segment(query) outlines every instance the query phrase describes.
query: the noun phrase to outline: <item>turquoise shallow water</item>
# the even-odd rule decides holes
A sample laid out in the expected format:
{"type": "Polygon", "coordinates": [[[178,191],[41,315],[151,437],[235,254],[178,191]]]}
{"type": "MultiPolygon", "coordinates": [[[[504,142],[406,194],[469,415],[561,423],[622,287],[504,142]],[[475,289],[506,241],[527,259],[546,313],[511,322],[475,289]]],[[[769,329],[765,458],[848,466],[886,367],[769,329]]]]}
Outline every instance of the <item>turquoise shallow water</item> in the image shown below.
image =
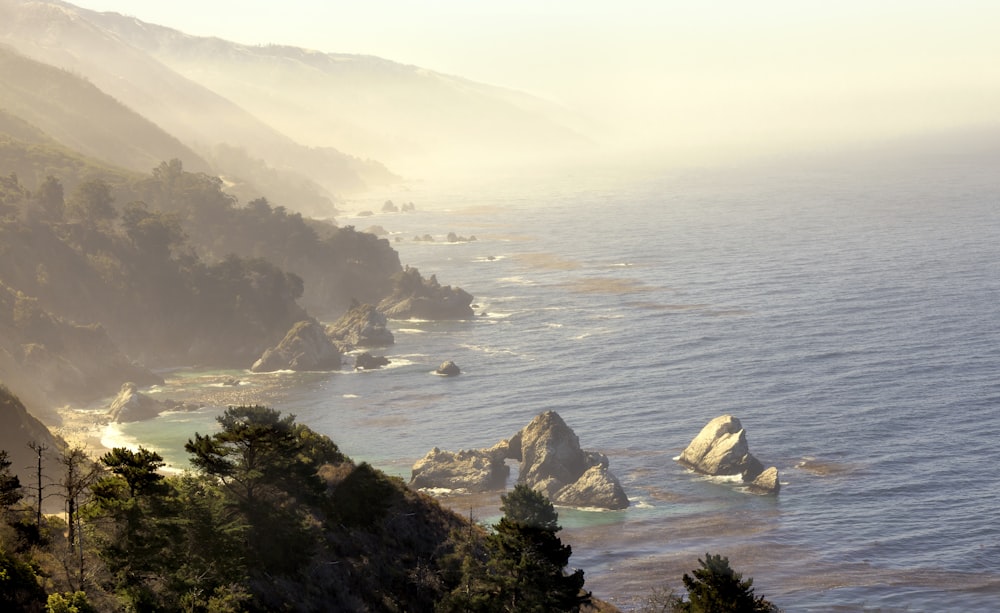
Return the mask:
{"type": "MultiPolygon", "coordinates": [[[[727,554],[763,594],[790,611],[992,611],[1000,600],[1000,532],[995,502],[1000,481],[993,464],[1000,389],[1000,190],[994,179],[958,172],[890,177],[821,176],[716,180],[663,178],[612,184],[579,174],[468,189],[422,188],[395,198],[416,203],[417,212],[339,219],[362,228],[375,223],[389,230],[402,261],[475,293],[478,317],[462,322],[393,321],[396,345],[387,351],[392,367],[369,373],[172,373],[162,395],[211,399],[205,410],[121,427],[107,439],[157,446],[176,466],[184,466],[183,441],[195,431],[207,432],[222,405],[246,401],[267,402],[330,436],[350,455],[406,477],[411,464],[434,446],[449,449],[487,446],[514,433],[542,410],[557,410],[587,448],[604,451],[634,504],[625,512],[561,511],[564,539],[573,545],[572,564],[585,569],[588,588],[628,610],[657,586],[675,586],[706,551],[727,554]],[[691,475],[672,460],[709,419],[729,412],[743,420],[753,454],[782,472],[783,490],[777,499],[750,495],[727,484],[691,475]],[[446,358],[462,366],[462,376],[441,379],[430,372],[446,358]],[[217,385],[219,377],[235,374],[244,381],[236,389],[217,385]],[[448,231],[478,240],[447,244],[448,231]],[[434,243],[412,241],[425,233],[437,237],[434,243]]],[[[381,208],[375,199],[355,203],[357,210],[381,208]]]]}

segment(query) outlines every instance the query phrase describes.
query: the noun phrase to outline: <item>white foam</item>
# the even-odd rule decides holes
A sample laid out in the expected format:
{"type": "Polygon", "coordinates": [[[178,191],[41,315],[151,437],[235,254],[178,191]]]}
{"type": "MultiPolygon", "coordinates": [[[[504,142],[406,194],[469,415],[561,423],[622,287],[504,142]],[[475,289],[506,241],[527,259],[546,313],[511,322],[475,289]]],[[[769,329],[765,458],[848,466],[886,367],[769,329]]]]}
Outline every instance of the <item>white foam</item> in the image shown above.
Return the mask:
{"type": "Polygon", "coordinates": [[[522,276],[513,276],[507,277],[500,278],[496,281],[503,283],[509,283],[519,285],[535,285],[538,283],[536,281],[528,279],[522,276]]]}

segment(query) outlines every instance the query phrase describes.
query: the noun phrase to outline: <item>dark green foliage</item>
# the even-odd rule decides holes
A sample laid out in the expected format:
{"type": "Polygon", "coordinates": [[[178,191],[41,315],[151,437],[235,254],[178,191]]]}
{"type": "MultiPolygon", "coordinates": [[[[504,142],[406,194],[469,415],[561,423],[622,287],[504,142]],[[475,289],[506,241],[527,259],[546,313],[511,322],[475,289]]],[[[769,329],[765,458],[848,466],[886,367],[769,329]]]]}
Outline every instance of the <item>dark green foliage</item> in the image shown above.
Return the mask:
{"type": "Polygon", "coordinates": [[[282,417],[279,411],[261,406],[230,407],[218,420],[223,430],[211,436],[197,435],[185,445],[193,465],[199,470],[218,479],[227,492],[231,507],[245,525],[246,549],[244,557],[253,565],[251,572],[260,571],[286,573],[296,570],[310,555],[314,544],[304,523],[308,503],[318,502],[325,491],[325,485],[318,475],[317,459],[342,458],[332,442],[296,425],[292,414],[282,417]]]}
{"type": "Polygon", "coordinates": [[[11,473],[10,469],[12,465],[11,461],[6,450],[0,450],[0,519],[4,516],[8,510],[22,499],[23,494],[18,476],[11,473]]]}
{"type": "Polygon", "coordinates": [[[126,448],[116,448],[100,457],[101,462],[115,475],[123,479],[128,487],[130,498],[151,493],[161,493],[163,489],[158,487],[164,477],[156,471],[165,465],[160,455],[140,446],[138,451],[134,452],[126,448]]]}
{"type": "Polygon", "coordinates": [[[700,568],[692,571],[691,575],[685,573],[682,579],[688,594],[688,599],[679,610],[689,613],[769,613],[777,611],[776,607],[762,597],[754,597],[753,579],[742,580],[742,574],[734,571],[731,567],[727,557],[706,553],[704,560],[699,559],[700,568]]]}
{"type": "Polygon", "coordinates": [[[65,211],[64,188],[61,182],[54,176],[48,175],[43,182],[39,185],[34,198],[37,208],[43,218],[47,221],[53,222],[62,220],[65,211]]]}
{"type": "Polygon", "coordinates": [[[572,550],[555,535],[559,531],[558,516],[549,500],[542,494],[523,484],[518,484],[514,490],[502,497],[504,515],[485,541],[486,561],[482,563],[474,543],[463,546],[469,553],[463,563],[463,578],[439,607],[440,611],[525,612],[578,612],[582,604],[589,601],[590,595],[583,591],[584,579],[582,570],[565,572],[572,550]]]}
{"type": "Polygon", "coordinates": [[[392,482],[388,476],[364,462],[353,469],[348,476],[337,486],[332,495],[331,504],[333,519],[341,524],[350,527],[370,528],[381,521],[390,506],[399,495],[399,487],[392,482]]]}
{"type": "Polygon", "coordinates": [[[155,261],[164,261],[170,259],[171,249],[181,245],[186,238],[176,215],[150,211],[147,205],[141,202],[133,202],[126,206],[121,217],[121,224],[126,234],[141,255],[155,261]]]}
{"type": "Polygon", "coordinates": [[[192,456],[191,462],[197,469],[220,478],[223,484],[241,505],[250,508],[262,504],[279,504],[287,497],[306,499],[314,498],[324,490],[324,486],[317,474],[317,465],[311,455],[335,455],[336,447],[327,439],[321,442],[317,435],[304,436],[305,430],[297,427],[294,415],[282,416],[279,411],[266,407],[255,405],[229,408],[217,419],[223,430],[211,436],[197,435],[184,446],[192,456]]]}
{"type": "Polygon", "coordinates": [[[35,571],[31,566],[19,558],[11,555],[0,548],[0,610],[7,611],[23,611],[27,612],[42,611],[46,600],[46,593],[40,584],[35,571]]]}
{"type": "Polygon", "coordinates": [[[93,179],[80,184],[74,191],[69,203],[69,211],[73,217],[85,223],[96,224],[106,223],[116,218],[118,214],[113,204],[114,200],[110,185],[102,179],[93,179]]]}
{"type": "Polygon", "coordinates": [[[159,455],[141,447],[135,452],[119,447],[101,457],[102,463],[110,469],[113,475],[100,479],[92,488],[94,504],[91,514],[93,519],[112,519],[98,536],[101,556],[113,578],[112,583],[114,589],[135,606],[152,603],[156,598],[148,582],[168,568],[174,532],[171,520],[175,512],[169,506],[167,496],[169,491],[162,483],[162,476],[155,471],[164,465],[159,455]]]}

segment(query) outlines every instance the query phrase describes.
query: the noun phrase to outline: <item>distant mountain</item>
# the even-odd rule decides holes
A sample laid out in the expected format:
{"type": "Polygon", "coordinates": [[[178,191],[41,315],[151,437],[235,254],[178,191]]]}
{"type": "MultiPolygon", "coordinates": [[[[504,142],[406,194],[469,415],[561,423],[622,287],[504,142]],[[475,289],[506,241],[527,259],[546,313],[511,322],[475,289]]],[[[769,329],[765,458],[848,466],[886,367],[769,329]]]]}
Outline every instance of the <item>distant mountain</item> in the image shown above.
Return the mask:
{"type": "Polygon", "coordinates": [[[523,159],[547,152],[579,149],[589,141],[564,123],[569,113],[553,104],[521,93],[368,56],[323,53],[292,47],[242,45],[214,38],[196,37],[114,13],[98,13],[53,0],[0,0],[0,38],[28,56],[83,74],[93,83],[159,124],[201,153],[220,143],[245,148],[249,156],[262,159],[275,168],[294,168],[336,193],[395,179],[375,158],[410,169],[417,160],[461,160],[512,157],[523,159]],[[360,156],[347,156],[331,146],[360,156]]]}
{"type": "Polygon", "coordinates": [[[288,46],[246,46],[214,38],[197,38],[114,14],[102,14],[94,20],[185,76],[215,90],[301,142],[315,145],[332,142],[357,153],[397,164],[411,164],[416,158],[447,159],[505,157],[575,147],[588,143],[584,137],[556,120],[570,115],[565,109],[529,95],[370,56],[324,53],[288,46]]]}
{"type": "MultiPolygon", "coordinates": [[[[329,147],[306,147],[269,126],[226,98],[182,76],[100,23],[100,14],[57,1],[0,0],[0,42],[37,61],[59,67],[85,78],[95,86],[155,123],[206,158],[212,158],[218,144],[245,150],[245,157],[262,161],[271,170],[291,175],[278,183],[301,185],[311,181],[309,190],[317,202],[282,202],[287,205],[312,214],[331,213],[329,203],[334,195],[399,179],[379,163],[354,157],[329,147]]],[[[214,171],[235,183],[254,183],[254,177],[237,175],[246,165],[234,170],[215,163],[214,171]]],[[[281,196],[258,184],[252,195],[282,200],[281,196]]],[[[178,157],[193,171],[206,163],[190,162],[179,156],[161,156],[156,162],[178,157]]],[[[42,123],[16,113],[49,131],[42,123]]],[[[143,166],[147,171],[156,164],[143,166]]]]}
{"type": "Polygon", "coordinates": [[[0,126],[22,138],[40,144],[47,140],[45,136],[74,150],[131,170],[147,171],[163,160],[176,158],[195,169],[207,171],[211,168],[204,159],[174,137],[79,76],[28,58],[6,46],[0,45],[0,105],[4,112],[0,126]]]}

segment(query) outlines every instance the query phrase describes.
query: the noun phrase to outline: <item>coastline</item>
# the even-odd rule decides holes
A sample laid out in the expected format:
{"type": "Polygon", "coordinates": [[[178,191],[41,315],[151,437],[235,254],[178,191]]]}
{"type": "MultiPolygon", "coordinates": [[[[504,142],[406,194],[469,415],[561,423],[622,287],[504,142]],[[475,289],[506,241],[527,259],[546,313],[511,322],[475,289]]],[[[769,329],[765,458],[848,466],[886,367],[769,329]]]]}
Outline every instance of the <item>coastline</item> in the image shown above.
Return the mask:
{"type": "Polygon", "coordinates": [[[86,454],[95,460],[111,450],[104,442],[104,432],[109,424],[106,407],[96,406],[85,409],[78,409],[67,406],[57,410],[62,422],[59,427],[50,427],[50,431],[64,440],[70,448],[77,447],[83,449],[86,454]]]}

